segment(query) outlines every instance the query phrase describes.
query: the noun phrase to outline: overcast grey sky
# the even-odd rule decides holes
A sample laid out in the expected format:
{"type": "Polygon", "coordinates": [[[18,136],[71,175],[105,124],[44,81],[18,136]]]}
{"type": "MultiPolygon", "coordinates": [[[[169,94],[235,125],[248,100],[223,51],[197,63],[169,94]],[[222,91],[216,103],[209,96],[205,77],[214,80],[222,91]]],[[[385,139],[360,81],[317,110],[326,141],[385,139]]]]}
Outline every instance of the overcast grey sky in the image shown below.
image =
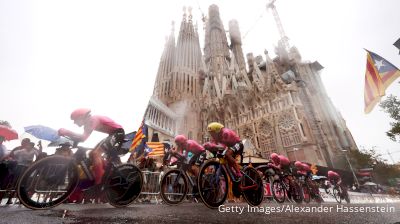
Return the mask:
{"type": "MultiPolygon", "coordinates": [[[[263,54],[264,48],[272,53],[279,36],[271,13],[265,10],[266,0],[243,1],[177,0],[164,1],[148,0],[144,1],[52,0],[25,1],[21,0],[0,0],[0,75],[1,79],[0,100],[1,104],[0,119],[8,120],[24,138],[23,127],[36,124],[43,124],[57,129],[63,127],[81,132],[69,119],[70,112],[77,107],[90,107],[94,113],[107,115],[123,125],[128,133],[137,129],[152,92],[157,71],[166,36],[170,33],[172,20],[176,21],[175,32],[179,30],[183,6],[193,6],[193,21],[198,23],[202,47],[204,33],[202,29],[201,12],[207,13],[209,4],[217,4],[226,29],[229,20],[237,19],[242,33],[244,53],[263,54]]],[[[318,60],[325,68],[320,75],[334,104],[342,114],[358,145],[368,147],[375,146],[384,153],[388,150],[393,152],[400,151],[399,143],[391,142],[384,134],[389,128],[389,117],[377,108],[367,115],[363,113],[363,94],[366,57],[365,48],[379,54],[400,68],[400,56],[397,49],[392,45],[400,36],[400,0],[356,0],[352,1],[338,0],[325,1],[317,0],[277,0],[276,6],[290,43],[298,48],[304,60],[318,60]]],[[[400,86],[396,81],[387,92],[398,96],[400,86]]],[[[103,135],[97,134],[90,138],[87,144],[92,147],[103,135]]],[[[6,144],[10,148],[19,143],[12,140],[6,144]]],[[[400,153],[392,154],[395,160],[400,162],[400,153]]]]}

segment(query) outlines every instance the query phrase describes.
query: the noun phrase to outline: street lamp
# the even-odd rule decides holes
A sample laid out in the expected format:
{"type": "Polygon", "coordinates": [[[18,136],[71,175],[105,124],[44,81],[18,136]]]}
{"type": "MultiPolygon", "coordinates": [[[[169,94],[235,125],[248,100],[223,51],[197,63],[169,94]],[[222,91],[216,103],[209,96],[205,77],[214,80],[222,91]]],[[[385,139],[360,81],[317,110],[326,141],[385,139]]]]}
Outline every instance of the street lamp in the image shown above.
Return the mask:
{"type": "Polygon", "coordinates": [[[349,160],[347,154],[348,150],[342,150],[340,151],[344,152],[345,157],[349,165],[349,166],[354,178],[357,185],[360,186],[358,180],[358,179],[349,160]]]}

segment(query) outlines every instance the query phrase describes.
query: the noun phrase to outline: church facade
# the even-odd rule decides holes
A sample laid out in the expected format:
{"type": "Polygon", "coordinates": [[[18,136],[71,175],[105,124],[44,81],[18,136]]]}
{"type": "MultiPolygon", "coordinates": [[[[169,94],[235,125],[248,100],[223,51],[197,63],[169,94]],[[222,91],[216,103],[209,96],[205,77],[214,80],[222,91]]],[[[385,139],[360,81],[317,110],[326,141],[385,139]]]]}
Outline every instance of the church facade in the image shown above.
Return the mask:
{"type": "Polygon", "coordinates": [[[211,4],[205,23],[204,49],[200,48],[198,28],[193,23],[190,9],[184,13],[176,41],[173,28],[166,42],[160,61],[152,98],[149,103],[145,116],[149,129],[149,135],[156,133],[161,140],[172,139],[177,134],[182,134],[201,143],[209,140],[206,128],[208,123],[216,121],[237,132],[241,138],[251,142],[260,156],[268,159],[270,153],[275,152],[288,156],[290,160],[298,160],[329,167],[335,167],[336,160],[343,159],[343,150],[357,150],[357,146],[342,116],[334,106],[327,94],[319,74],[323,67],[317,62],[303,62],[299,51],[294,47],[287,49],[281,44],[275,49],[276,57],[271,59],[267,51],[264,56],[255,56],[251,53],[244,55],[238,21],[230,20],[227,35],[219,14],[219,7],[211,4]]]}

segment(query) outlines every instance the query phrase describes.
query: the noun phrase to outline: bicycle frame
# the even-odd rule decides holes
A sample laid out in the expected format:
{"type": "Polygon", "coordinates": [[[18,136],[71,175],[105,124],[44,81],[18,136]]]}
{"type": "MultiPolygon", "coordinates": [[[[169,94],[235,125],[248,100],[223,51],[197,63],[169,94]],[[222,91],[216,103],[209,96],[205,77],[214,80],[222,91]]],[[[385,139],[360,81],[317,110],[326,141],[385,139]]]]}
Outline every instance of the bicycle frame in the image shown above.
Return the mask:
{"type": "MultiPolygon", "coordinates": [[[[178,180],[180,179],[180,175],[183,174],[185,179],[189,180],[189,182],[192,188],[196,185],[194,181],[193,181],[191,177],[188,173],[189,169],[193,166],[192,165],[185,162],[186,158],[181,155],[176,153],[167,152],[170,153],[172,157],[173,156],[177,158],[177,161],[172,164],[175,165],[179,165],[178,168],[179,166],[178,170],[181,172],[176,177],[174,185],[175,185],[178,180]]],[[[191,195],[193,195],[193,191],[192,194],[188,194],[191,195]]],[[[168,157],[168,155],[165,156],[168,157]]]]}
{"type": "MultiPolygon", "coordinates": [[[[229,177],[232,181],[233,184],[232,185],[233,188],[237,189],[238,187],[240,188],[240,191],[243,191],[255,189],[258,187],[257,184],[257,182],[252,178],[242,171],[243,170],[248,166],[244,166],[240,171],[243,176],[240,178],[236,178],[233,173],[230,167],[227,163],[221,164],[220,162],[220,167],[217,169],[221,169],[221,167],[228,173],[229,177]],[[245,177],[251,180],[253,184],[253,185],[248,186],[244,187],[242,186],[239,187],[239,183],[245,177]]],[[[218,170],[217,172],[219,172],[218,170]]]]}

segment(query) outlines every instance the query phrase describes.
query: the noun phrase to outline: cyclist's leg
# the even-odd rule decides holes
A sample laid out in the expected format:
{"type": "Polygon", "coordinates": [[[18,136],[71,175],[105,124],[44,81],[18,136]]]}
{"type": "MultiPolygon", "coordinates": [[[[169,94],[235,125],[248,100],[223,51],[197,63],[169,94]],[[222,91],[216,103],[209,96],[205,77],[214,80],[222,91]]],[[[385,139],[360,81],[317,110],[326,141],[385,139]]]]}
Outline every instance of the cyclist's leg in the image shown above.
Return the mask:
{"type": "Polygon", "coordinates": [[[93,165],[93,171],[96,185],[101,184],[102,178],[105,172],[104,167],[104,163],[101,155],[107,150],[113,150],[116,146],[120,147],[122,145],[120,145],[124,137],[124,130],[119,128],[116,132],[110,135],[101,143],[100,143],[98,147],[91,151],[90,155],[93,165]]]}
{"type": "Polygon", "coordinates": [[[239,163],[238,165],[234,157],[234,153],[232,149],[228,148],[226,152],[225,157],[230,167],[234,168],[236,172],[236,175],[240,177],[241,176],[243,175],[240,172],[240,168],[239,163]]]}
{"type": "Polygon", "coordinates": [[[104,169],[104,165],[103,160],[101,156],[104,151],[103,147],[101,146],[96,148],[90,152],[90,157],[92,162],[93,168],[93,174],[95,179],[95,183],[96,185],[101,184],[101,181],[105,171],[104,169]]]}
{"type": "Polygon", "coordinates": [[[192,174],[196,177],[197,177],[199,172],[199,168],[198,164],[199,165],[198,161],[200,156],[200,154],[194,154],[190,160],[189,163],[191,166],[190,170],[189,170],[191,174],[192,174]]]}

